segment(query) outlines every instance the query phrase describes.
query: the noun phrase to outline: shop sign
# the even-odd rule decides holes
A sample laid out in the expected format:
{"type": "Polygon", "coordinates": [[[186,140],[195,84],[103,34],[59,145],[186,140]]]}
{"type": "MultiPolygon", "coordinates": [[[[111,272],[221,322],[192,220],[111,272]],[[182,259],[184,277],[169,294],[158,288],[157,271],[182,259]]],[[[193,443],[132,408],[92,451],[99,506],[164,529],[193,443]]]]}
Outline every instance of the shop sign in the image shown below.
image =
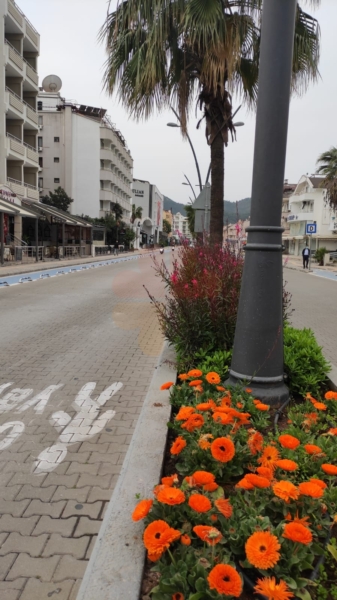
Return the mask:
{"type": "Polygon", "coordinates": [[[11,203],[15,203],[15,198],[17,198],[16,194],[7,186],[3,185],[0,184],[0,199],[2,199],[11,202],[11,203]]]}

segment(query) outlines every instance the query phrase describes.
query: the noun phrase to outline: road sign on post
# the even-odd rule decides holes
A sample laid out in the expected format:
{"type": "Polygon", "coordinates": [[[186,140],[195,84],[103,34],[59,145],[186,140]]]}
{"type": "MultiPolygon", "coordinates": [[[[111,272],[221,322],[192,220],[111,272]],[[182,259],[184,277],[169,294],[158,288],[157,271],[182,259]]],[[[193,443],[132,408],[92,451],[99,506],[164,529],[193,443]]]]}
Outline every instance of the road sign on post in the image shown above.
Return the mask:
{"type": "Polygon", "coordinates": [[[309,235],[316,234],[317,232],[317,224],[315,223],[311,223],[313,224],[306,224],[306,234],[309,235]]]}

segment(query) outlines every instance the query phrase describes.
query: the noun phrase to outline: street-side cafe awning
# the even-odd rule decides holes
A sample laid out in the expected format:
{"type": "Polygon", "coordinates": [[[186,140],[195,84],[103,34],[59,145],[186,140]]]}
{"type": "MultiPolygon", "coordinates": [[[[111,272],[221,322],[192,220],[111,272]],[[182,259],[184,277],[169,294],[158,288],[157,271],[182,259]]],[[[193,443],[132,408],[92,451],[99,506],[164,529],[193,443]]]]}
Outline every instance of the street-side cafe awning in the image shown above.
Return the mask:
{"type": "Polygon", "coordinates": [[[91,228],[93,226],[82,219],[73,216],[65,212],[45,204],[38,202],[31,202],[25,199],[22,201],[25,206],[29,207],[29,210],[34,211],[37,215],[53,217],[54,222],[58,223],[62,223],[73,226],[87,227],[91,228]]]}
{"type": "Polygon", "coordinates": [[[4,214],[12,215],[16,216],[17,215],[24,217],[31,217],[37,219],[37,216],[31,212],[31,211],[9,201],[1,199],[0,202],[0,264],[3,265],[4,263],[4,214]]]}

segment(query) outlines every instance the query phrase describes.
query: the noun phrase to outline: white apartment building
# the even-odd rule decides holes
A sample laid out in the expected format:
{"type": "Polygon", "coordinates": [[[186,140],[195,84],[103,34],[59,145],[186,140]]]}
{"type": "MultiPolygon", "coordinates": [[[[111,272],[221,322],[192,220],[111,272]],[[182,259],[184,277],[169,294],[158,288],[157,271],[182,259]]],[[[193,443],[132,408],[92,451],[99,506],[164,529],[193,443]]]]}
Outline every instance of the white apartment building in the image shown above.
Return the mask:
{"type": "Polygon", "coordinates": [[[68,101],[60,95],[61,80],[55,76],[48,76],[44,81],[44,87],[40,89],[38,97],[38,118],[39,128],[38,145],[40,170],[39,177],[39,188],[41,197],[61,186],[74,201],[70,206],[71,213],[75,215],[87,215],[91,217],[103,217],[113,212],[114,203],[120,204],[123,210],[123,220],[129,224],[131,213],[131,191],[133,160],[124,138],[121,133],[111,121],[104,109],[81,105],[73,101],[68,101]],[[53,86],[56,91],[50,91],[53,86]]]}
{"type": "Polygon", "coordinates": [[[17,238],[21,238],[22,230],[22,217],[25,213],[20,208],[22,199],[38,201],[38,173],[39,169],[37,147],[38,122],[37,109],[38,82],[37,63],[39,54],[40,36],[24,14],[13,0],[0,0],[0,43],[1,47],[0,58],[1,71],[0,78],[0,184],[1,191],[0,197],[17,205],[15,216],[5,212],[6,232],[8,228],[8,219],[11,224],[10,228],[17,238]]]}
{"type": "Polygon", "coordinates": [[[289,198],[289,211],[287,219],[289,226],[289,233],[283,235],[284,242],[289,244],[289,254],[300,255],[302,250],[307,243],[308,238],[306,235],[306,224],[317,223],[317,234],[312,236],[312,249],[323,247],[331,251],[337,249],[337,214],[329,206],[327,202],[327,192],[322,185],[323,178],[315,175],[311,176],[303,175],[299,181],[293,193],[289,198]]]}
{"type": "Polygon", "coordinates": [[[136,235],[135,248],[139,248],[140,245],[145,245],[152,242],[159,243],[159,234],[162,230],[164,197],[156,186],[147,181],[134,179],[132,191],[132,202],[137,207],[142,207],[142,218],[135,221],[134,228],[136,235]]]}
{"type": "Polygon", "coordinates": [[[179,238],[183,238],[191,240],[192,238],[188,225],[188,218],[179,212],[175,214],[174,213],[173,217],[172,236],[179,238]]]}

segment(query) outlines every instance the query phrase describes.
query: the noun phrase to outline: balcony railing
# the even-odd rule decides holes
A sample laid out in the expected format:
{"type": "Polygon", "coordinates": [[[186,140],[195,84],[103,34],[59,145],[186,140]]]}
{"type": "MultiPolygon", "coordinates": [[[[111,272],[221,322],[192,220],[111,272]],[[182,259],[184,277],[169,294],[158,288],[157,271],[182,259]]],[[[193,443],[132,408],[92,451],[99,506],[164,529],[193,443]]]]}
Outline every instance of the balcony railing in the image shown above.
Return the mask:
{"type": "MultiPolygon", "coordinates": [[[[37,36],[39,36],[39,34],[35,28],[23,12],[19,7],[14,0],[8,0],[8,8],[10,13],[16,18],[16,13],[12,14],[13,7],[17,12],[21,17],[21,18],[25,20],[26,22],[37,36]]],[[[21,25],[22,27],[22,22],[18,21],[21,25]]]]}
{"type": "Polygon", "coordinates": [[[6,46],[7,44],[11,50],[13,50],[16,55],[31,69],[37,76],[38,74],[36,70],[20,53],[5,37],[4,43],[5,42],[6,46]]]}
{"type": "MultiPolygon", "coordinates": [[[[14,140],[17,144],[19,144],[32,151],[37,155],[37,149],[23,141],[11,134],[7,132],[6,135],[6,137],[10,138],[10,140],[14,140]]],[[[38,160],[37,161],[38,163],[38,160]]]]}

